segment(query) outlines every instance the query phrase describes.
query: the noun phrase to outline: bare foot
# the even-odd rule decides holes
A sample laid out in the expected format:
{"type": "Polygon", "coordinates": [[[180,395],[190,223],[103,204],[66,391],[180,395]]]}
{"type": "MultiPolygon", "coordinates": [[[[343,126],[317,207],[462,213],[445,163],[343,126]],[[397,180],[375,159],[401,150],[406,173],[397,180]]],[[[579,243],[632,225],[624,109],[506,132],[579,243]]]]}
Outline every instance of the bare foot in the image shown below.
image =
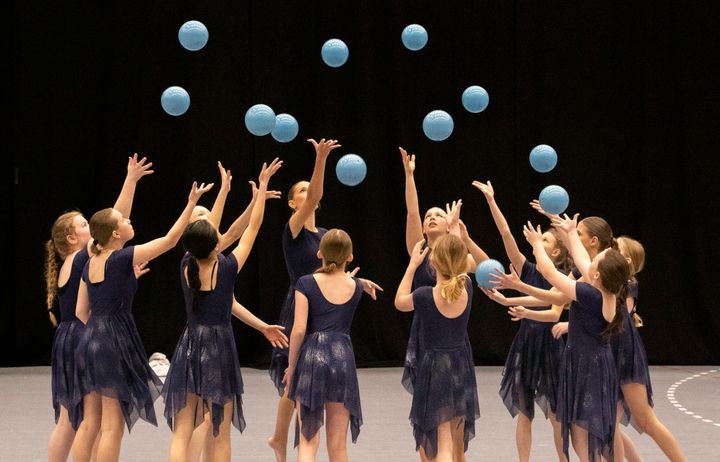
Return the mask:
{"type": "Polygon", "coordinates": [[[274,452],[275,457],[277,462],[287,462],[286,453],[286,447],[287,443],[283,444],[278,441],[277,442],[273,436],[268,439],[268,445],[274,452]]]}

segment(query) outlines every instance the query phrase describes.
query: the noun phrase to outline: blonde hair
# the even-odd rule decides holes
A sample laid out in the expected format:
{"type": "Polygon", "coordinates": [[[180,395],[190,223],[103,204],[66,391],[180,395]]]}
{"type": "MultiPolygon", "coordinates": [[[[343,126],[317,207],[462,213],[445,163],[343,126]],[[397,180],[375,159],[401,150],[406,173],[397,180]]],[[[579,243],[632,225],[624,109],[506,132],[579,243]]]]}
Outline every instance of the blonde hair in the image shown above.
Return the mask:
{"type": "Polygon", "coordinates": [[[93,254],[98,255],[100,252],[100,247],[107,245],[111,238],[113,233],[118,227],[118,221],[112,218],[113,208],[106,208],[95,213],[91,218],[89,225],[90,229],[90,233],[93,239],[92,248],[93,254]]]}
{"type": "Polygon", "coordinates": [[[335,228],[328,231],[321,239],[319,249],[323,258],[323,266],[314,272],[317,273],[333,273],[338,268],[344,270],[348,259],[352,253],[353,249],[351,238],[344,230],[335,228]]]}
{"type": "Polygon", "coordinates": [[[442,298],[450,302],[457,300],[462,294],[465,289],[465,285],[468,278],[466,273],[468,249],[461,239],[457,236],[453,235],[445,235],[440,237],[434,242],[430,256],[430,263],[438,275],[442,275],[445,280],[439,283],[442,298]]]}
{"type": "Polygon", "coordinates": [[[46,257],[45,262],[46,298],[46,302],[48,314],[53,327],[57,327],[58,321],[54,313],[51,311],[57,294],[58,284],[58,258],[64,259],[71,253],[72,247],[68,241],[67,237],[75,234],[74,221],[75,217],[82,214],[77,211],[72,211],[63,214],[56,219],[51,228],[51,239],[45,242],[46,257]]]}
{"type": "MultiPolygon", "coordinates": [[[[645,250],[640,242],[628,236],[623,235],[617,238],[619,248],[623,251],[625,257],[629,258],[631,260],[629,264],[631,278],[635,281],[635,275],[644,269],[645,257],[645,250]]],[[[633,315],[633,320],[635,324],[635,327],[642,327],[644,323],[641,317],[635,312],[633,315]]]]}

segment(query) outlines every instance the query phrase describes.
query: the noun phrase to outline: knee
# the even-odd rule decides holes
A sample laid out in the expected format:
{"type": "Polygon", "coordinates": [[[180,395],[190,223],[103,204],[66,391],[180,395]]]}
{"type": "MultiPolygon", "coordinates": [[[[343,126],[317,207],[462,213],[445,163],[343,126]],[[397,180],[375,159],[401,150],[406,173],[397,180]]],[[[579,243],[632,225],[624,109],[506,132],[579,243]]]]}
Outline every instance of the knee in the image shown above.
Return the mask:
{"type": "Polygon", "coordinates": [[[327,446],[328,454],[332,454],[333,458],[340,456],[346,453],[347,450],[346,441],[342,440],[338,438],[328,439],[327,446]]]}

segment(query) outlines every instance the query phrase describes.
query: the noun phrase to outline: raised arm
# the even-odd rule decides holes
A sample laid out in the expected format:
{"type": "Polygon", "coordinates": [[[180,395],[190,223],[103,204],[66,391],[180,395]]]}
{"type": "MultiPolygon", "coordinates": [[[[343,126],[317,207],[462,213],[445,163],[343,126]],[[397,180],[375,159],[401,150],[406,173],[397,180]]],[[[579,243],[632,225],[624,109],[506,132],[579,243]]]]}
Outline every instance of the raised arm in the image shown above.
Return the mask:
{"type": "MultiPolygon", "coordinates": [[[[244,211],[233,223],[226,232],[222,234],[218,245],[219,252],[221,252],[228,248],[232,243],[238,241],[248,226],[253,208],[258,196],[258,189],[254,181],[249,181],[252,189],[252,198],[244,211]]],[[[281,197],[281,191],[269,190],[265,194],[265,199],[277,199],[281,197]]]]}
{"type": "Polygon", "coordinates": [[[567,214],[562,217],[556,215],[552,219],[552,225],[564,233],[563,240],[573,260],[575,265],[578,269],[583,277],[588,281],[588,273],[591,260],[587,251],[581,243],[577,230],[577,219],[579,214],[575,214],[571,220],[567,214]]]}
{"type": "Polygon", "coordinates": [[[233,254],[237,260],[238,266],[238,273],[243,266],[253,246],[263,220],[264,215],[266,192],[270,178],[281,168],[283,162],[276,157],[269,166],[264,162],[259,177],[259,184],[260,186],[257,200],[253,207],[248,226],[240,239],[237,247],[233,250],[233,254]]]}
{"type": "Polygon", "coordinates": [[[415,154],[410,155],[401,146],[399,150],[402,158],[405,175],[405,198],[407,211],[406,224],[406,247],[408,255],[412,255],[414,244],[423,239],[422,220],[419,209],[419,201],[414,178],[415,162],[415,154]]]}
{"type": "Polygon", "coordinates": [[[307,327],[307,322],[309,307],[308,299],[304,294],[297,290],[295,292],[295,314],[293,328],[291,334],[289,350],[288,365],[283,381],[286,387],[289,387],[299,356],[300,350],[304,341],[307,327]]]}
{"type": "Polygon", "coordinates": [[[208,184],[207,186],[203,183],[198,187],[196,182],[193,183],[186,206],[180,216],[172,227],[165,236],[140,245],[135,246],[133,260],[133,266],[153,259],[173,248],[177,243],[181,237],[183,232],[187,226],[193,209],[201,196],[212,188],[213,183],[208,184]]]}
{"type": "Polygon", "coordinates": [[[395,307],[400,311],[406,312],[414,310],[412,295],[412,283],[414,275],[417,269],[422,262],[429,251],[428,247],[423,248],[424,240],[419,240],[414,246],[411,253],[409,264],[397,290],[394,302],[395,307]]]}
{"type": "Polygon", "coordinates": [[[538,271],[542,274],[545,279],[567,297],[576,301],[576,281],[563,274],[557,270],[544,249],[542,242],[542,234],[539,226],[535,229],[529,221],[524,227],[523,232],[528,242],[532,245],[538,271]]]}
{"type": "Polygon", "coordinates": [[[147,158],[143,157],[139,162],[137,159],[137,152],[133,156],[128,158],[127,173],[120,193],[113,208],[121,213],[124,218],[130,217],[137,182],[144,176],[155,172],[149,169],[153,166],[152,162],[146,163],[147,158]]]}
{"type": "Polygon", "coordinates": [[[482,292],[492,300],[503,306],[516,306],[520,305],[525,306],[547,306],[549,302],[532,296],[512,297],[506,297],[498,290],[481,288],[482,292]]]}
{"type": "Polygon", "coordinates": [[[473,181],[472,185],[481,191],[485,197],[490,209],[492,216],[497,228],[500,233],[506,253],[511,263],[517,268],[522,269],[527,258],[521,253],[513,236],[506,220],[494,198],[494,190],[490,181],[483,183],[479,181],[473,181]]]}
{"type": "Polygon", "coordinates": [[[219,229],[227,197],[228,194],[231,188],[231,184],[232,176],[230,170],[226,170],[219,160],[217,164],[219,170],[221,181],[221,185],[209,215],[207,219],[219,229]]]}
{"type": "Polygon", "coordinates": [[[468,258],[468,264],[466,272],[474,272],[478,264],[488,259],[489,257],[484,250],[475,243],[470,236],[466,226],[461,219],[459,223],[460,236],[468,249],[469,253],[468,258]]]}
{"type": "Polygon", "coordinates": [[[315,147],[316,156],[314,170],[308,188],[305,200],[302,205],[291,217],[289,221],[289,226],[294,239],[302,229],[305,223],[315,210],[323,196],[324,186],[324,177],[327,159],[332,150],[342,147],[336,140],[325,140],[324,138],[317,142],[313,139],[307,139],[315,147]]]}
{"type": "Polygon", "coordinates": [[[263,334],[273,347],[280,348],[288,348],[288,341],[287,336],[283,333],[284,327],[277,325],[269,325],[256,316],[234,298],[233,297],[232,315],[244,323],[263,334]]]}
{"type": "Polygon", "coordinates": [[[88,322],[90,315],[91,310],[87,291],[87,287],[84,281],[81,278],[78,293],[76,307],[76,317],[85,324],[88,322]]]}

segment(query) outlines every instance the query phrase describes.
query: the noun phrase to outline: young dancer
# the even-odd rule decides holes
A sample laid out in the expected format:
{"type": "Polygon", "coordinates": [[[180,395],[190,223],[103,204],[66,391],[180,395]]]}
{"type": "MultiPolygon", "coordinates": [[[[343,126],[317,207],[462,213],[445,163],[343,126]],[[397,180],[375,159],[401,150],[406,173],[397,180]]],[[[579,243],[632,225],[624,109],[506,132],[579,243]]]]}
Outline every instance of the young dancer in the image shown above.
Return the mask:
{"type": "Polygon", "coordinates": [[[355,360],[349,333],[353,317],[363,292],[363,284],[346,272],[346,265],[353,260],[352,241],[344,230],[332,229],[322,236],[317,256],[322,262],[322,267],[313,274],[303,276],[297,280],[295,287],[295,317],[290,343],[289,365],[283,381],[289,389],[288,397],[297,404],[299,430],[296,437],[298,447],[298,462],[310,462],[315,460],[320,441],[319,429],[323,424],[325,415],[327,430],[327,448],[330,461],[347,461],[347,450],[346,445],[348,425],[351,429],[352,441],[356,442],[362,423],[362,416],[355,360]]]}
{"type": "Polygon", "coordinates": [[[571,220],[565,214],[565,218],[554,217],[552,224],[565,233],[565,242],[579,272],[587,283],[574,280],[556,270],[542,245],[542,233],[528,222],[524,229],[525,238],[532,245],[538,269],[548,282],[573,301],[571,306],[568,339],[562,360],[558,394],[557,415],[563,430],[564,450],[567,457],[570,433],[575,451],[583,462],[599,462],[602,457],[611,462],[622,460],[622,444],[614,444],[617,436],[616,420],[618,383],[612,353],[608,341],[621,330],[626,316],[624,304],[629,276],[629,269],[626,261],[616,249],[607,249],[601,252],[591,261],[577,230],[577,215],[571,220]]]}
{"type": "Polygon", "coordinates": [[[94,214],[90,221],[90,232],[93,237],[92,256],[85,267],[79,289],[76,316],[87,325],[75,355],[76,364],[74,404],[83,403],[84,418],[79,428],[72,450],[74,461],[81,462],[89,460],[93,442],[99,430],[98,461],[118,461],[125,424],[129,431],[139,417],[157,426],[153,404],[159,393],[160,381],[150,367],[131,312],[133,298],[137,288],[133,265],[156,258],[176,245],[200,196],[212,187],[193,183],[186,207],[167,235],[141,245],[125,247],[125,243],[134,237],[134,231],[129,219],[114,209],[104,209],[94,214]]]}
{"type": "MultiPolygon", "coordinates": [[[[85,326],[75,315],[76,304],[82,271],[89,258],[90,233],[88,223],[80,212],[74,211],[62,214],[52,225],[51,238],[46,244],[45,274],[47,290],[47,307],[51,322],[57,327],[54,338],[51,356],[51,373],[52,401],[55,414],[56,425],[50,437],[48,447],[48,461],[53,462],[63,462],[67,460],[77,429],[82,419],[82,407],[72,405],[75,367],[74,354],[85,326]],[[56,298],[59,304],[60,324],[52,310],[56,298]]],[[[136,184],[143,176],[152,174],[152,163],[143,158],[139,162],[136,153],[128,159],[127,174],[122,189],[114,207],[126,216],[130,215],[136,184]]],[[[139,275],[148,270],[140,268],[139,275]]]]}
{"type": "Polygon", "coordinates": [[[186,462],[187,450],[194,428],[203,421],[203,413],[210,412],[214,446],[211,451],[215,460],[230,460],[230,421],[242,432],[245,427],[242,406],[243,385],[230,318],[236,276],[248,257],[262,222],[268,181],[283,164],[276,158],[270,165],[264,164],[259,177],[259,199],[254,205],[249,224],[238,245],[228,258],[218,251],[219,234],[214,223],[204,216],[186,227],[182,237],[183,245],[187,252],[181,263],[181,284],[185,298],[188,324],[176,348],[162,393],[165,399],[165,415],[173,434],[168,461],[186,462]]]}
{"type": "MultiPolygon", "coordinates": [[[[560,461],[567,461],[563,452],[561,428],[556,418],[556,392],[560,362],[564,346],[564,340],[553,338],[551,330],[554,322],[558,320],[560,312],[550,311],[547,306],[530,309],[511,307],[509,314],[520,321],[520,327],[509,349],[500,386],[500,395],[511,416],[517,416],[516,439],[519,461],[529,462],[532,442],[532,424],[535,402],[552,424],[556,450],[560,461]]],[[[544,289],[551,289],[550,285],[537,269],[520,251],[507,223],[494,197],[494,188],[489,180],[486,184],[475,180],[472,185],[480,190],[486,199],[495,223],[501,235],[507,255],[513,267],[521,270],[520,281],[544,289]]],[[[569,271],[572,263],[567,250],[558,238],[557,231],[552,228],[542,234],[543,247],[557,269],[565,273],[569,271]]]]}
{"type": "MultiPolygon", "coordinates": [[[[675,438],[656,416],[653,410],[652,389],[646,352],[637,328],[637,323],[640,318],[636,314],[638,294],[638,286],[636,276],[644,267],[645,251],[641,243],[627,236],[622,236],[617,239],[619,251],[626,259],[630,267],[629,295],[626,304],[628,313],[623,332],[612,338],[611,345],[616,363],[623,407],[618,409],[619,413],[625,413],[639,432],[648,434],[671,461],[685,461],[684,456],[675,438]]],[[[623,432],[623,440],[625,444],[626,458],[632,462],[641,460],[628,437],[623,432]]]]}
{"type": "Polygon", "coordinates": [[[467,327],[472,301],[472,285],[466,273],[468,250],[460,237],[448,235],[437,238],[429,258],[436,277],[436,283],[432,286],[424,286],[411,291],[414,274],[430,251],[423,241],[417,242],[413,248],[410,261],[395,298],[395,307],[401,311],[414,311],[420,327],[418,335],[423,338],[423,346],[418,357],[410,417],[417,448],[428,461],[451,462],[458,449],[455,445],[461,445],[464,453],[467,449],[468,441],[475,435],[475,421],[479,416],[479,409],[473,357],[467,332],[467,327]]]}
{"type": "MultiPolygon", "coordinates": [[[[280,313],[279,324],[285,327],[285,334],[291,336],[294,319],[295,283],[302,276],[312,273],[320,267],[321,262],[317,258],[320,240],[327,230],[316,225],[316,211],[323,196],[324,176],[327,159],[331,152],[342,146],[335,140],[327,140],[323,138],[318,142],[313,139],[308,140],[314,147],[316,156],[314,169],[310,181],[299,181],[292,186],[288,194],[288,205],[293,212],[283,231],[283,251],[290,281],[290,285],[280,313]]],[[[278,391],[279,399],[274,433],[268,440],[268,444],[273,450],[277,462],[285,462],[289,426],[293,413],[295,404],[287,396],[288,389],[282,381],[288,365],[288,349],[274,348],[271,359],[269,374],[278,391]]],[[[359,278],[363,288],[375,299],[375,290],[383,290],[371,281],[359,278]]]]}

